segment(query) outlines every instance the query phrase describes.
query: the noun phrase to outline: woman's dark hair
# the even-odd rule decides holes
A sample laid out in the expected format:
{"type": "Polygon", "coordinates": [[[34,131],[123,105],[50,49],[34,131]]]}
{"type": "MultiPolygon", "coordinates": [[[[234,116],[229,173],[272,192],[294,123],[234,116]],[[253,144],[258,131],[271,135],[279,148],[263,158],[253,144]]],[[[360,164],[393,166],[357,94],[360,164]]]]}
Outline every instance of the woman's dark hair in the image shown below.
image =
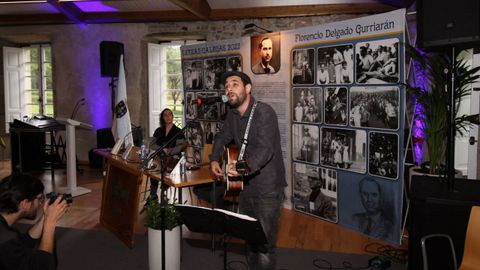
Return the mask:
{"type": "Polygon", "coordinates": [[[167,108],[166,108],[164,109],[163,109],[160,115],[160,127],[164,127],[165,125],[166,124],[164,119],[163,118],[165,112],[168,111],[172,112],[173,115],[173,111],[171,109],[167,108]]]}
{"type": "Polygon", "coordinates": [[[42,182],[37,178],[29,174],[23,173],[15,173],[1,180],[0,185],[0,213],[5,213],[9,214],[14,213],[18,211],[18,206],[21,201],[25,199],[30,200],[34,200],[36,196],[44,192],[44,186],[42,182]]]}

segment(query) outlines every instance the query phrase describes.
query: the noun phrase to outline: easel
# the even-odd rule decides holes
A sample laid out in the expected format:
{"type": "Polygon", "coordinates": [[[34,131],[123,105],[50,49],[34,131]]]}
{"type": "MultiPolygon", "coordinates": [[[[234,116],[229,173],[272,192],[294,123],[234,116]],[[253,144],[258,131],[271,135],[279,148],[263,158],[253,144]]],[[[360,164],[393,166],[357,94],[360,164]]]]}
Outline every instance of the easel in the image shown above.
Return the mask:
{"type": "Polygon", "coordinates": [[[266,237],[259,221],[250,217],[221,209],[213,209],[188,205],[181,205],[177,204],[175,206],[180,213],[183,221],[189,230],[193,232],[217,234],[223,236],[224,270],[227,270],[227,244],[226,237],[231,236],[236,237],[244,240],[251,244],[263,245],[267,243],[266,237]]]}

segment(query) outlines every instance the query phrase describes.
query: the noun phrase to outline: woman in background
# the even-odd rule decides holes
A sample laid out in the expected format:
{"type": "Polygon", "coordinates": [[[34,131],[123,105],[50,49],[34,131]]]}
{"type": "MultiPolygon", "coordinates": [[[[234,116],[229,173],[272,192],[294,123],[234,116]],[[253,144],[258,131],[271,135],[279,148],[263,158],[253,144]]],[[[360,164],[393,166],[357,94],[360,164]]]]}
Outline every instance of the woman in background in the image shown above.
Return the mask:
{"type": "MultiPolygon", "coordinates": [[[[164,145],[165,143],[169,142],[162,150],[165,155],[168,156],[178,154],[178,151],[172,151],[177,145],[177,140],[185,140],[184,134],[177,134],[183,131],[173,123],[174,118],[172,110],[166,107],[160,114],[160,126],[155,131],[153,135],[155,137],[156,143],[159,147],[164,145]],[[175,137],[176,135],[176,139],[170,142],[168,141],[175,137]]],[[[158,185],[158,181],[150,179],[150,199],[158,199],[157,193],[158,185]]]]}

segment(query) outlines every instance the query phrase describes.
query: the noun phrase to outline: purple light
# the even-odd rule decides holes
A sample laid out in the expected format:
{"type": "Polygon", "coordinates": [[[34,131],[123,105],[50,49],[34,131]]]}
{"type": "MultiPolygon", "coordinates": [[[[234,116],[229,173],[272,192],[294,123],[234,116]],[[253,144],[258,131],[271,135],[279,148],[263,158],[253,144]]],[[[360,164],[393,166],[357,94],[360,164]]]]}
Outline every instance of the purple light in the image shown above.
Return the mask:
{"type": "MultiPolygon", "coordinates": [[[[412,129],[412,137],[414,148],[414,152],[415,160],[417,164],[421,164],[423,159],[423,147],[425,142],[425,138],[424,129],[425,125],[422,120],[424,117],[423,112],[422,114],[423,109],[421,105],[417,103],[415,111],[415,117],[412,129]]],[[[414,86],[419,88],[423,91],[427,91],[428,84],[428,80],[427,76],[421,66],[418,62],[414,61],[414,65],[413,65],[415,77],[414,76],[413,81],[414,86]]],[[[425,55],[425,53],[417,48],[420,51],[421,55],[425,55]]]]}
{"type": "Polygon", "coordinates": [[[75,2],[75,5],[79,7],[83,12],[113,12],[120,11],[116,8],[114,8],[103,3],[99,1],[88,1],[82,2],[84,1],[80,2],[75,2]]]}

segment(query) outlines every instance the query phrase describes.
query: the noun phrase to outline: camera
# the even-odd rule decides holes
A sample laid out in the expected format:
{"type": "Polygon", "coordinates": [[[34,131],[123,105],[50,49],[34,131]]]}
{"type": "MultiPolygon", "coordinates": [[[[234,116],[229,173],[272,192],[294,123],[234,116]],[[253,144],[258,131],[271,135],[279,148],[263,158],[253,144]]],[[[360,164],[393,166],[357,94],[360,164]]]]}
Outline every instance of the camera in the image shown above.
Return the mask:
{"type": "Polygon", "coordinates": [[[53,203],[57,198],[58,196],[62,196],[62,200],[61,201],[65,200],[68,203],[66,204],[70,204],[73,202],[72,195],[70,194],[64,194],[52,192],[49,193],[45,195],[45,196],[48,201],[48,203],[49,205],[53,203]]]}

